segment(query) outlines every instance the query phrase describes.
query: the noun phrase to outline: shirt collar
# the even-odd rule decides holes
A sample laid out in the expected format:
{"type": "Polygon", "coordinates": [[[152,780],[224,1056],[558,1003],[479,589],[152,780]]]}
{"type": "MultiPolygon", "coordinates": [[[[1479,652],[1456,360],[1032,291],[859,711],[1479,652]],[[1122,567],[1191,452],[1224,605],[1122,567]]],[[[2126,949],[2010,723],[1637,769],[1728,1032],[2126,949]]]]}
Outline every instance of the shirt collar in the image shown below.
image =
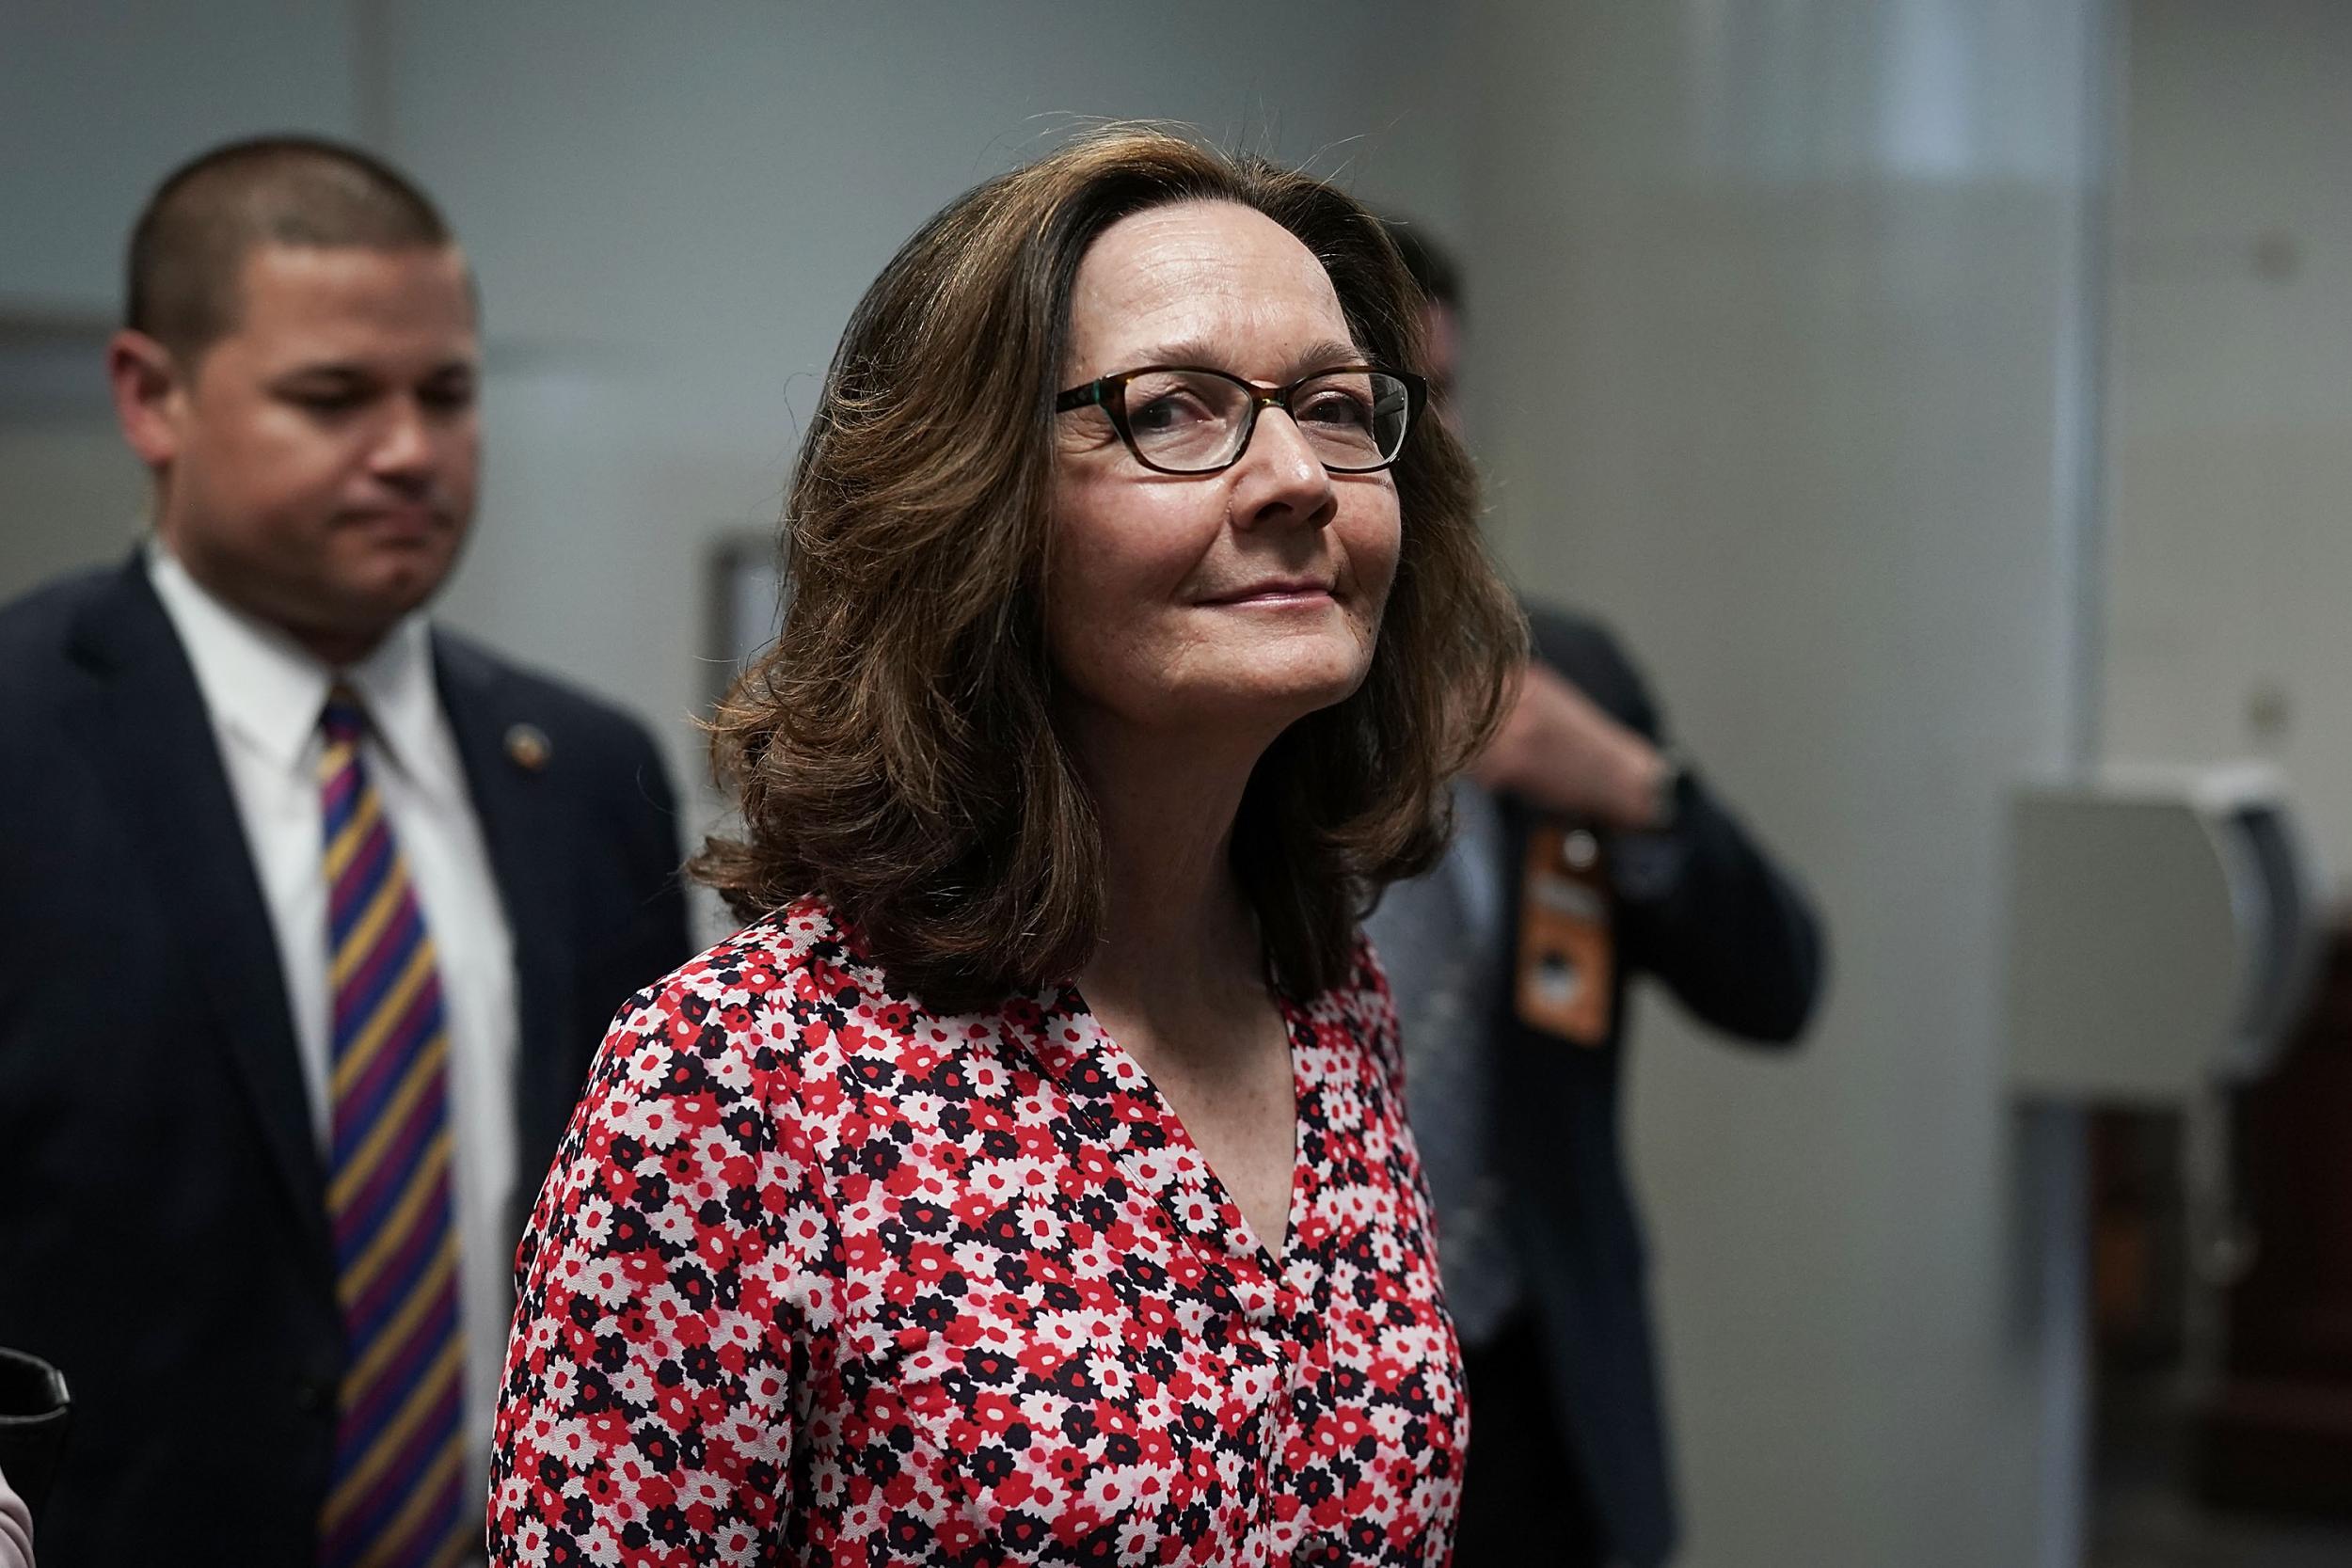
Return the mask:
{"type": "Polygon", "coordinates": [[[358,693],[380,745],[389,752],[392,765],[437,790],[447,783],[438,739],[437,710],[429,629],[422,616],[412,615],[403,619],[367,657],[342,673],[342,678],[358,693]]]}
{"type": "Polygon", "coordinates": [[[373,737],[393,765],[436,790],[451,784],[437,734],[437,707],[429,627],[421,614],[405,617],[366,657],[341,672],[325,665],[284,631],[224,602],[194,578],[161,540],[151,541],[148,564],[151,580],[188,655],[209,711],[273,763],[291,770],[304,765],[328,692],[339,678],[356,689],[368,714],[373,737]]]}

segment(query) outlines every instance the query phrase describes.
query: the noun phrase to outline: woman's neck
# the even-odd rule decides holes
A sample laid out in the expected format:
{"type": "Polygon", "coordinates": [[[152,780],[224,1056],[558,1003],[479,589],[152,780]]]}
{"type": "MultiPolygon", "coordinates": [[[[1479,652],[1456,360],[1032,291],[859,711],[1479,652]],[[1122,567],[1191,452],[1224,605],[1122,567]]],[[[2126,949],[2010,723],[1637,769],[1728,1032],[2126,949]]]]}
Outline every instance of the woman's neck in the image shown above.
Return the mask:
{"type": "Polygon", "coordinates": [[[1157,1013],[1168,1006],[1196,1006],[1261,985],[1263,966],[1255,916],[1231,867],[1231,842],[1238,807],[1262,748],[1236,739],[1205,744],[1195,738],[1141,735],[1105,723],[1086,728],[1074,749],[1101,826],[1106,896],[1103,938],[1079,980],[1089,992],[1116,996],[1123,1006],[1157,1013]]]}

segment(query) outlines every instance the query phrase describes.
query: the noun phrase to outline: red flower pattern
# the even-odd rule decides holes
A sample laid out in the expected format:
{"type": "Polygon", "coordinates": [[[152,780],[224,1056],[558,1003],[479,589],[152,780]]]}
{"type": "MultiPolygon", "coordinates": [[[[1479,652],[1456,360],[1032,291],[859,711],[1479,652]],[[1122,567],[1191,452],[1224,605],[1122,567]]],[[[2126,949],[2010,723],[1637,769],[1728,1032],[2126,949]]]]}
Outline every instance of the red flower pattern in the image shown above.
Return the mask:
{"type": "Polygon", "coordinates": [[[497,1430],[488,1522],[493,1561],[539,1568],[772,1562],[882,1568],[895,1564],[1444,1564],[1450,1552],[1467,1421],[1455,1338],[1440,1304],[1427,1195],[1402,1116],[1401,1064],[1386,982],[1361,944],[1348,983],[1306,1004],[1286,999],[1299,1126],[1288,1240],[1279,1265],[1263,1250],[1160,1094],[1066,986],[1014,999],[993,1016],[936,1017],[892,990],[847,927],[812,898],[748,927],[634,1000],[609,1035],[517,1258],[522,1288],[497,1430]]]}

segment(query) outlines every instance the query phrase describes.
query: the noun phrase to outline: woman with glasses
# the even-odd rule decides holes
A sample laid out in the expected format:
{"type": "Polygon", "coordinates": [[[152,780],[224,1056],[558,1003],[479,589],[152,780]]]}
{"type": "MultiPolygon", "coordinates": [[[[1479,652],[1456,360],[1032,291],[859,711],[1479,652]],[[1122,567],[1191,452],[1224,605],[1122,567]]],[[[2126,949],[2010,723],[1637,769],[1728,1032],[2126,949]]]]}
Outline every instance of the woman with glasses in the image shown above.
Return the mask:
{"type": "Polygon", "coordinates": [[[696,862],[750,925],[634,1002],[614,1024],[527,1236],[488,1514],[496,1561],[1442,1563],[1449,1553],[1466,1417],[1418,1162],[1404,1128],[1394,1015],[1357,921],[1382,885],[1436,859],[1447,781],[1489,733],[1524,631],[1477,544],[1466,459],[1422,404],[1410,283],[1376,219],[1329,185],[1152,132],[1110,131],[981,186],[933,218],[892,261],[851,317],[805,439],[787,519],[791,600],[781,638],[723,707],[714,745],[745,830],[696,862]]]}

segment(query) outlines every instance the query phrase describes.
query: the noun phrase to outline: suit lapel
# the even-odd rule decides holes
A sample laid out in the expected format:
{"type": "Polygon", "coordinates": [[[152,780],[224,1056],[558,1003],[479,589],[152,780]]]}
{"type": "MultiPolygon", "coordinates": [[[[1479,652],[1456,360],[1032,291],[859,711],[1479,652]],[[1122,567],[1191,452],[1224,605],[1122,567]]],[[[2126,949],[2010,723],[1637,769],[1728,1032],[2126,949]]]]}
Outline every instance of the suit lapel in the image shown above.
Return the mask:
{"type": "MultiPolygon", "coordinates": [[[[567,760],[553,754],[523,694],[494,663],[468,645],[436,632],[433,650],[439,694],[456,741],[512,937],[518,1022],[515,1121],[524,1173],[536,1173],[551,1158],[576,1093],[579,1067],[564,1047],[575,1031],[569,1017],[574,963],[561,814],[549,776],[567,760]]],[[[517,1194],[525,1206],[535,1196],[535,1180],[527,1180],[517,1194]]]]}
{"type": "Polygon", "coordinates": [[[73,715],[72,724],[113,799],[117,816],[130,836],[218,1024],[217,1035],[256,1114],[270,1159],[289,1196],[302,1234],[331,1278],[332,1252],[325,1213],[325,1182],[272,927],[235,802],[193,670],[136,554],[106,593],[86,610],[72,633],[71,653],[98,678],[102,698],[73,715]]]}

